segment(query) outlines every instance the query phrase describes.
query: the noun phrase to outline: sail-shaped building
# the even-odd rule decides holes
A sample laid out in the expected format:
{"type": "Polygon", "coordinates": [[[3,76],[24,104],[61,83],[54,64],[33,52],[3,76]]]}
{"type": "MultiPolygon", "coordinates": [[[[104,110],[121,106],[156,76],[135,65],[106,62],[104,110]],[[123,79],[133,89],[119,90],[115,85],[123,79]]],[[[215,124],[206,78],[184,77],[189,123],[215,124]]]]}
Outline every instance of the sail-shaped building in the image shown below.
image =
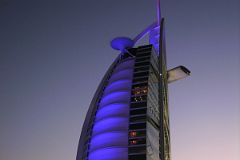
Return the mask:
{"type": "Polygon", "coordinates": [[[164,36],[164,20],[161,16],[160,7],[160,1],[157,0],[157,21],[145,29],[138,35],[132,39],[125,37],[119,37],[112,40],[111,46],[121,52],[106,73],[97,90],[90,105],[82,130],[79,142],[78,151],[76,160],[170,160],[170,143],[169,122],[168,99],[168,84],[177,80],[184,78],[191,73],[186,67],[182,66],[167,70],[166,65],[165,34],[164,36]],[[146,35],[149,35],[149,44],[142,46],[135,46],[136,42],[146,35]]]}

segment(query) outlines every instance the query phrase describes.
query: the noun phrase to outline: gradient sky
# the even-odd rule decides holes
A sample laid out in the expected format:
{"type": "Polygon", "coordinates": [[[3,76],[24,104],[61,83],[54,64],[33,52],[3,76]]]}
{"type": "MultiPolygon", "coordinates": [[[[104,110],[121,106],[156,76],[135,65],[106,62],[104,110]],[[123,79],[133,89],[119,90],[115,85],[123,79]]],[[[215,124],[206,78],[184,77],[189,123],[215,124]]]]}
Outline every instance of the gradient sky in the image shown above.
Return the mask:
{"type": "MultiPolygon", "coordinates": [[[[109,48],[109,41],[116,36],[126,36],[133,37],[148,25],[154,21],[156,15],[155,0],[20,0],[0,0],[0,160],[74,160],[76,155],[78,142],[82,126],[89,104],[100,81],[110,65],[119,53],[109,48]]],[[[240,45],[240,5],[238,0],[162,0],[162,13],[166,20],[166,30],[168,69],[182,64],[188,67],[192,72],[192,76],[169,85],[172,160],[240,160],[240,45]]]]}

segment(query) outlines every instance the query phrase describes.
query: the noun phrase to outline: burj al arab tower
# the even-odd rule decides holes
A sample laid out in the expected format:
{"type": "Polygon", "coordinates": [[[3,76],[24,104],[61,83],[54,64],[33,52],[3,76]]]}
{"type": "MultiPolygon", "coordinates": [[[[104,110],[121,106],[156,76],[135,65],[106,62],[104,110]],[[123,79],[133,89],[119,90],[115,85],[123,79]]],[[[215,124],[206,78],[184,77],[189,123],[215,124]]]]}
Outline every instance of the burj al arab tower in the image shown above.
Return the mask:
{"type": "Polygon", "coordinates": [[[157,0],[157,15],[156,22],[151,24],[138,35],[134,38],[120,37],[114,38],[111,42],[112,48],[118,50],[119,54],[106,73],[101,82],[93,98],[86,116],[79,142],[78,150],[76,160],[171,160],[170,147],[169,113],[168,106],[168,84],[186,77],[190,75],[190,71],[182,65],[167,71],[166,64],[165,36],[164,29],[164,20],[161,16],[160,7],[160,0],[157,0]],[[149,36],[149,44],[142,46],[136,46],[136,44],[143,36],[149,36]]]}

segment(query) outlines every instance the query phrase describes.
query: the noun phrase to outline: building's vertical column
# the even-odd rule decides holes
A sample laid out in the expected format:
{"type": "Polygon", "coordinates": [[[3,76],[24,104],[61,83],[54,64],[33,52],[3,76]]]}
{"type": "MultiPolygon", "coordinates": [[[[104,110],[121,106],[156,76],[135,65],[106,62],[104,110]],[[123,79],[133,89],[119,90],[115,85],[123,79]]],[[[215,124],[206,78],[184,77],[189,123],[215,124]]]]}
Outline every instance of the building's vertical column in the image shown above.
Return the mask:
{"type": "Polygon", "coordinates": [[[156,55],[154,48],[152,51],[150,63],[150,67],[149,71],[150,71],[148,83],[148,87],[147,112],[147,128],[146,126],[147,132],[147,160],[159,160],[159,129],[161,125],[159,122],[159,82],[160,76],[159,78],[158,61],[157,53],[156,55]]]}
{"type": "Polygon", "coordinates": [[[147,103],[148,85],[149,69],[150,63],[150,59],[152,47],[151,45],[147,46],[137,48],[137,51],[135,61],[133,80],[132,89],[131,102],[130,106],[129,127],[129,146],[128,150],[129,160],[146,160],[146,134],[147,112],[147,103]]]}
{"type": "Polygon", "coordinates": [[[160,124],[162,124],[162,126],[160,128],[160,158],[164,160],[169,160],[171,159],[170,154],[170,131],[169,120],[168,101],[168,94],[167,69],[166,52],[165,39],[164,20],[162,17],[161,21],[160,34],[160,39],[159,44],[160,48],[159,61],[159,68],[161,77],[159,82],[160,88],[160,94],[159,98],[160,108],[160,124]]]}

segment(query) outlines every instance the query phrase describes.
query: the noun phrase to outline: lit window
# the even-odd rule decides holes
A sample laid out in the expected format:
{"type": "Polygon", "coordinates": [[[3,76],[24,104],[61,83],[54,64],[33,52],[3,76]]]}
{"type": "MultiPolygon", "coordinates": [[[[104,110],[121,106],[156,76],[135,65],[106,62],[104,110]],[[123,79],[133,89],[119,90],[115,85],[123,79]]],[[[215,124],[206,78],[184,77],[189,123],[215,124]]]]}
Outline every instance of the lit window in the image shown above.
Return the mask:
{"type": "Polygon", "coordinates": [[[134,100],[136,102],[144,100],[143,99],[140,95],[139,97],[135,97],[134,100]]]}
{"type": "Polygon", "coordinates": [[[130,134],[131,137],[136,137],[137,134],[136,131],[131,131],[130,134]]]}
{"type": "Polygon", "coordinates": [[[141,87],[135,87],[133,90],[133,95],[138,96],[136,95],[146,94],[148,90],[147,87],[148,86],[145,86],[141,87]]]}
{"type": "Polygon", "coordinates": [[[136,145],[137,143],[137,141],[135,140],[131,140],[130,143],[132,145],[136,145]]]}

